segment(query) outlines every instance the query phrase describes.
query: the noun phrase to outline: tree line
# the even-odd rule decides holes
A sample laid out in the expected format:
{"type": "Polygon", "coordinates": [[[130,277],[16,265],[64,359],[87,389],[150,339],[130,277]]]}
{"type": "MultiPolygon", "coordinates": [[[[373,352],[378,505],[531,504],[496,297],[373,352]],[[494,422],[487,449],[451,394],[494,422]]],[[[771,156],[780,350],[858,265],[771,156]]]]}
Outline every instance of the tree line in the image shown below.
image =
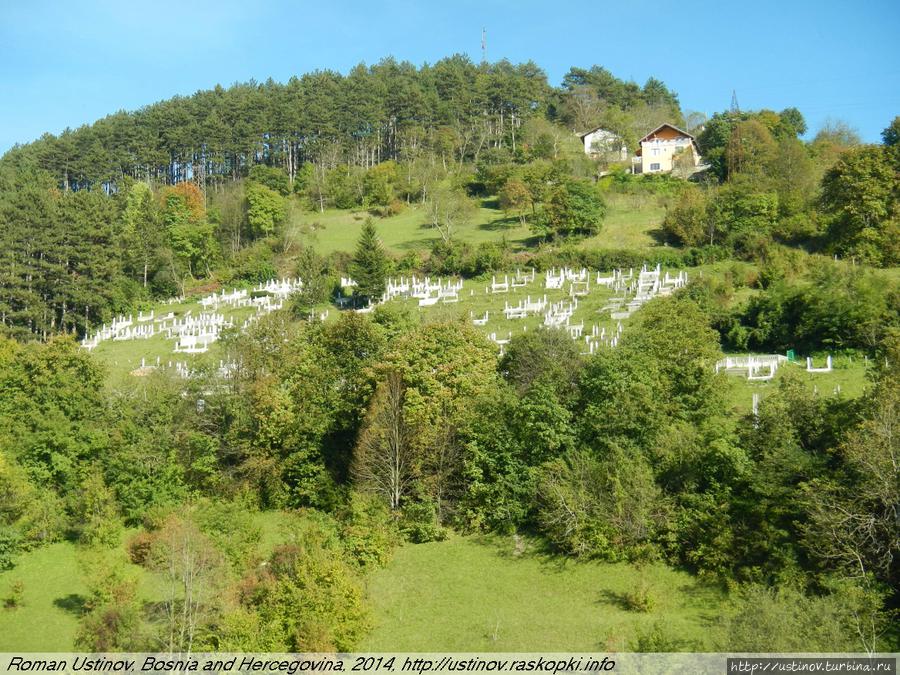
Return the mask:
{"type": "Polygon", "coordinates": [[[770,243],[828,252],[878,266],[892,266],[900,262],[898,196],[900,189],[897,179],[900,156],[897,139],[900,117],[894,119],[884,131],[882,145],[863,145],[854,132],[841,123],[825,127],[808,144],[797,138],[807,130],[802,116],[794,107],[778,113],[767,110],[739,113],[727,112],[713,115],[698,138],[701,151],[709,164],[712,181],[687,188],[669,210],[662,226],[673,242],[689,245],[704,243],[721,245],[748,259],[763,259],[770,243]]]}
{"type": "Polygon", "coordinates": [[[18,146],[4,155],[4,162],[47,170],[63,190],[97,187],[112,191],[127,178],[171,185],[189,179],[201,185],[215,187],[245,175],[256,163],[283,168],[292,182],[307,163],[321,172],[341,164],[369,168],[386,160],[412,160],[424,153],[436,155],[442,163],[475,161],[489,148],[507,148],[514,153],[521,145],[520,128],[533,117],[554,120],[580,132],[602,120],[631,139],[652,129],[657,119],[682,120],[677,96],[658,80],[651,77],[643,87],[620,80],[601,67],[572,68],[559,88],[550,87],[545,73],[532,62],[513,64],[508,61],[476,64],[463,55],[455,55],[421,67],[387,58],[372,66],[358,65],[345,75],[326,69],[291,78],[286,84],[248,82],[201,91],[189,97],[175,97],[132,112],[121,111],[89,125],[18,146]]]}

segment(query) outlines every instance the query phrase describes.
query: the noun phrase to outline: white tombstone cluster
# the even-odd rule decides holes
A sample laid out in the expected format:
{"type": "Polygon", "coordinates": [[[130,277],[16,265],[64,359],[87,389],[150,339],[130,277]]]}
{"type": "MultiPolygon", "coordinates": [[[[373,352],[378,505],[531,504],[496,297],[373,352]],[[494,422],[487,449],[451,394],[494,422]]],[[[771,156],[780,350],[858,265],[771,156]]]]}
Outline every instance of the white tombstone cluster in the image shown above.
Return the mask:
{"type": "Polygon", "coordinates": [[[487,324],[489,317],[489,311],[485,311],[484,315],[479,318],[474,317],[471,311],[470,316],[472,320],[473,325],[478,326],[484,326],[487,324]]]}
{"type": "MultiPolygon", "coordinates": [[[[788,361],[787,356],[770,354],[771,355],[741,355],[729,356],[717,362],[715,367],[716,373],[722,372],[745,376],[749,380],[770,380],[774,378],[779,367],[788,361]]],[[[812,357],[806,357],[806,371],[812,373],[830,373],[833,368],[832,358],[829,354],[826,358],[824,367],[814,367],[812,357]]]]}
{"type": "Polygon", "coordinates": [[[612,275],[601,277],[602,273],[598,271],[596,278],[596,284],[599,286],[604,286],[616,291],[625,291],[627,286],[633,278],[633,269],[629,269],[627,276],[621,269],[614,269],[612,275]]]}
{"type": "Polygon", "coordinates": [[[130,340],[149,339],[162,332],[174,317],[173,312],[161,317],[155,317],[153,311],[146,315],[141,311],[136,319],[133,315],[126,316],[122,315],[112,320],[110,325],[105,324],[95,333],[84,338],[81,343],[82,347],[90,351],[97,347],[100,343],[109,340],[117,341],[130,340]]]}
{"type": "Polygon", "coordinates": [[[231,317],[226,318],[223,314],[212,312],[202,312],[196,316],[191,316],[189,311],[182,319],[172,319],[172,324],[165,329],[167,339],[175,339],[176,343],[173,352],[178,353],[185,353],[194,354],[208,352],[209,345],[218,340],[222,329],[233,327],[234,323],[231,317]]]}
{"type": "Polygon", "coordinates": [[[510,289],[510,284],[508,275],[504,275],[502,282],[498,282],[496,276],[493,275],[491,285],[485,290],[491,294],[502,293],[508,293],[510,289]]]}
{"type": "Polygon", "coordinates": [[[568,325],[570,319],[578,308],[578,302],[577,298],[573,298],[570,302],[565,300],[550,304],[544,315],[543,326],[558,328],[568,325]]]}
{"type": "MultiPolygon", "coordinates": [[[[530,295],[525,299],[521,299],[517,306],[511,306],[508,301],[505,304],[503,312],[507,319],[521,319],[534,314],[544,312],[548,305],[547,296],[545,295],[541,298],[532,299],[530,295]]],[[[485,325],[476,323],[475,325],[485,325]]]]}
{"type": "Polygon", "coordinates": [[[748,380],[770,380],[774,378],[778,368],[789,360],[783,355],[744,355],[742,356],[729,356],[717,362],[715,367],[716,373],[723,372],[729,374],[746,375],[748,380]]]}
{"type": "MultiPolygon", "coordinates": [[[[106,339],[114,341],[148,339],[158,335],[175,340],[174,352],[196,354],[208,351],[209,345],[218,340],[221,330],[235,326],[233,318],[220,313],[220,309],[253,308],[256,312],[242,323],[243,330],[264,315],[282,308],[286,298],[293,293],[302,290],[303,284],[300,278],[269,279],[252,289],[234,289],[211,294],[200,299],[199,304],[204,310],[194,317],[189,309],[180,319],[172,312],[157,317],[154,310],[146,314],[140,312],[136,318],[132,315],[116,317],[109,326],[105,324],[96,333],[86,336],[81,345],[90,352],[106,339]]],[[[183,297],[169,299],[165,305],[179,304],[184,301],[183,297]]]]}
{"type": "Polygon", "coordinates": [[[492,333],[488,335],[488,339],[493,342],[499,346],[499,354],[501,358],[504,354],[506,345],[511,341],[512,335],[511,331],[508,332],[506,337],[498,337],[497,333],[492,333]]]}
{"type": "Polygon", "coordinates": [[[514,288],[524,288],[535,281],[535,269],[532,267],[530,272],[522,273],[520,269],[517,268],[516,272],[512,280],[511,285],[514,288]]]}
{"type": "MultiPolygon", "coordinates": [[[[186,362],[169,360],[165,365],[160,357],[156,357],[155,361],[148,363],[146,358],[142,358],[140,366],[130,374],[135,375],[142,376],[150,374],[153,371],[163,368],[167,368],[174,371],[177,376],[187,379],[194,377],[197,373],[196,369],[186,362]]],[[[219,360],[219,364],[216,370],[216,375],[221,378],[229,378],[233,376],[238,366],[237,362],[233,361],[229,361],[219,360]]]]}
{"type": "MultiPolygon", "coordinates": [[[[508,320],[516,320],[543,313],[543,326],[565,330],[574,341],[584,340],[584,354],[592,354],[602,346],[616,347],[623,329],[619,320],[614,331],[596,324],[586,327],[584,321],[574,324],[573,317],[578,307],[579,298],[589,295],[593,285],[617,291],[622,296],[614,299],[600,311],[610,311],[611,318],[618,320],[626,318],[653,297],[669,295],[687,284],[687,274],[682,271],[675,273],[663,272],[659,263],[652,269],[645,265],[639,271],[615,269],[610,273],[597,272],[596,276],[586,268],[577,269],[568,267],[552,268],[544,273],[543,285],[546,290],[565,290],[568,285],[569,299],[551,303],[546,294],[533,300],[530,295],[514,304],[508,301],[504,303],[503,316],[508,320]]],[[[485,287],[485,294],[506,293],[512,288],[524,288],[535,281],[536,275],[533,267],[529,273],[517,269],[515,275],[493,276],[489,285],[485,287]]],[[[470,312],[470,319],[475,326],[487,326],[489,318],[489,311],[478,317],[470,312]]],[[[488,338],[500,346],[502,355],[505,339],[497,337],[497,333],[490,333],[488,338]]]]}
{"type": "Polygon", "coordinates": [[[459,301],[459,294],[463,288],[463,279],[447,279],[426,277],[422,278],[413,277],[401,277],[397,279],[389,278],[386,283],[386,289],[381,301],[385,302],[397,298],[409,298],[418,299],[419,306],[432,306],[439,302],[446,303],[455,303],[459,301]]]}
{"type": "Polygon", "coordinates": [[[626,276],[619,270],[615,270],[612,277],[598,277],[597,283],[610,287],[622,292],[622,296],[613,298],[603,310],[610,310],[612,318],[618,320],[627,318],[645,303],[657,296],[669,296],[676,290],[683,287],[687,284],[687,274],[683,270],[672,276],[667,270],[663,276],[661,269],[661,264],[657,264],[655,268],[649,270],[645,264],[635,280],[631,269],[626,276]],[[634,294],[629,301],[629,294],[634,294]]]}
{"type": "Polygon", "coordinates": [[[563,289],[565,282],[579,283],[583,284],[589,282],[589,274],[587,269],[583,268],[579,271],[566,267],[561,267],[559,270],[552,268],[545,273],[545,289],[563,289]]]}
{"type": "Polygon", "coordinates": [[[593,354],[602,346],[614,348],[618,345],[618,341],[623,329],[621,322],[618,322],[615,330],[607,332],[606,328],[595,324],[592,326],[591,333],[582,335],[585,342],[585,349],[581,352],[584,356],[593,354]]]}

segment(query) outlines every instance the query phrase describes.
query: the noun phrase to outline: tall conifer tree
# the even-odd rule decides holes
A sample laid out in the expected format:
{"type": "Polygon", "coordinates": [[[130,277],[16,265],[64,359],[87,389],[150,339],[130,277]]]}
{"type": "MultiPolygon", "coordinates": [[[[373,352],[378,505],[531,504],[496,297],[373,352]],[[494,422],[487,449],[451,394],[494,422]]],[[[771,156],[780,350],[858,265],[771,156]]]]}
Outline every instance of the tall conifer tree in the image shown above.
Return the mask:
{"type": "Polygon", "coordinates": [[[364,224],[353,260],[351,268],[351,273],[357,284],[355,295],[363,299],[378,299],[384,291],[388,264],[388,259],[381,242],[377,235],[373,220],[369,217],[364,224]]]}

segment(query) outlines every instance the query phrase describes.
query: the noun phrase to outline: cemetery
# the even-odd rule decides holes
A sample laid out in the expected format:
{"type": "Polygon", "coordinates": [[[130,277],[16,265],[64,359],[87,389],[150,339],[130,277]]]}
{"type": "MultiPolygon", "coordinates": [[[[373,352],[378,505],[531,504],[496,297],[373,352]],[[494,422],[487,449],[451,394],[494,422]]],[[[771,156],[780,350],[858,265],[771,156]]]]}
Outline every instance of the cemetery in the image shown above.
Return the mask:
{"type": "MultiPolygon", "coordinates": [[[[310,317],[322,321],[335,320],[342,310],[367,314],[383,303],[403,303],[424,319],[467,321],[495,345],[500,358],[515,335],[542,328],[564,331],[579,347],[579,352],[585,356],[616,347],[631,318],[649,299],[668,296],[687,284],[688,272],[648,264],[639,269],[590,270],[585,268],[518,269],[477,279],[443,278],[413,274],[387,278],[380,302],[353,309],[350,295],[357,282],[347,275],[339,280],[345,296],[332,299],[338,311],[321,306],[310,317]]],[[[226,377],[235,367],[217,356],[217,343],[224,330],[244,331],[261,317],[283,308],[290,295],[303,290],[302,278],[273,279],[247,288],[223,289],[196,299],[177,297],[136,315],[120,316],[83,339],[82,347],[99,355],[116,374],[144,376],[161,367],[181,377],[190,377],[196,370],[198,357],[209,356],[211,369],[226,377]]],[[[866,363],[826,354],[805,357],[792,361],[782,354],[729,354],[715,364],[715,371],[728,374],[735,411],[750,412],[752,396],[762,397],[784,367],[801,374],[815,391],[856,395],[861,392],[866,363]]]]}
{"type": "MultiPolygon", "coordinates": [[[[615,348],[628,318],[651,298],[669,295],[687,283],[687,272],[665,270],[659,264],[639,269],[603,271],[562,267],[539,272],[533,268],[492,275],[486,284],[477,279],[445,278],[413,275],[387,278],[380,302],[353,309],[349,297],[334,298],[338,309],[367,313],[382,303],[403,303],[424,316],[468,321],[498,346],[498,357],[514,335],[543,327],[564,331],[580,346],[582,355],[590,355],[602,348],[615,348]]],[[[223,331],[234,330],[243,331],[265,315],[283,308],[290,294],[302,291],[302,279],[272,279],[249,288],[224,290],[195,299],[176,297],[137,315],[119,316],[82,339],[82,347],[101,356],[115,371],[145,374],[155,367],[170,367],[180,374],[190,373],[190,358],[212,352],[223,331]]],[[[323,322],[337,317],[324,306],[313,315],[323,322]]],[[[344,293],[352,292],[357,282],[346,276],[339,280],[344,293]]]]}

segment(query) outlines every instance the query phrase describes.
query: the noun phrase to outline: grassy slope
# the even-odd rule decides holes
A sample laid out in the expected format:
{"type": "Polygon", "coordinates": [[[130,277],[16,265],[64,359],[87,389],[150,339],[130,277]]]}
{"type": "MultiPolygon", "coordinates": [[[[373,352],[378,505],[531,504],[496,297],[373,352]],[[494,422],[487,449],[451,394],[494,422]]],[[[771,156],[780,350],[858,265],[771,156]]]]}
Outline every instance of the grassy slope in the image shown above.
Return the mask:
{"type": "MultiPolygon", "coordinates": [[[[301,212],[294,217],[293,226],[299,229],[302,240],[313,245],[320,253],[327,254],[336,251],[353,252],[363,224],[368,216],[365,212],[357,212],[342,210],[327,210],[323,213],[315,212],[301,212]]],[[[377,232],[387,248],[398,255],[411,250],[427,250],[441,235],[428,223],[428,212],[414,204],[396,216],[375,219],[377,232]]],[[[514,247],[522,247],[532,234],[528,228],[522,226],[517,219],[509,219],[498,209],[481,207],[471,222],[459,227],[455,234],[458,240],[475,244],[487,241],[498,241],[505,237],[514,247]]]]}
{"type": "Polygon", "coordinates": [[[79,601],[86,589],[78,563],[76,547],[69,543],[58,543],[21,556],[18,566],[11,571],[0,573],[0,597],[6,598],[13,583],[20,581],[24,584],[24,600],[22,606],[14,610],[0,608],[0,651],[65,651],[71,648],[78,625],[79,601]]]}
{"type": "MultiPolygon", "coordinates": [[[[581,245],[587,248],[647,248],[658,245],[653,235],[658,230],[665,211],[655,198],[624,195],[608,195],[607,200],[608,211],[599,234],[583,241],[581,245]]],[[[293,217],[292,227],[296,228],[301,240],[311,244],[323,254],[339,251],[353,252],[367,213],[331,209],[324,212],[296,212],[293,217]]],[[[527,224],[523,227],[517,219],[509,217],[494,206],[495,200],[484,200],[474,219],[457,230],[454,236],[460,241],[472,244],[505,239],[515,249],[523,249],[533,242],[533,234],[527,224]]],[[[396,216],[375,219],[376,228],[386,247],[398,255],[411,250],[428,250],[441,235],[428,223],[428,213],[416,204],[396,216]]]]}
{"type": "Polygon", "coordinates": [[[370,577],[369,592],[376,609],[375,628],[359,648],[374,651],[598,651],[627,649],[636,632],[660,622],[668,635],[706,646],[710,629],[725,599],[719,591],[703,586],[687,574],[660,565],[647,568],[645,573],[657,605],[652,612],[643,613],[626,610],[621,597],[637,587],[642,573],[632,566],[620,564],[576,563],[530,551],[516,557],[511,538],[483,540],[455,536],[444,542],[402,547],[387,567],[370,577]]]}
{"type": "MultiPolygon", "coordinates": [[[[668,634],[705,645],[708,629],[725,599],[719,591],[702,585],[688,575],[659,565],[645,571],[657,607],[650,613],[635,613],[624,608],[622,596],[636,587],[643,574],[631,566],[566,561],[530,551],[520,557],[514,556],[512,539],[479,539],[454,536],[449,541],[401,548],[392,563],[369,578],[369,594],[375,610],[375,628],[359,647],[369,651],[478,650],[516,651],[625,649],[637,630],[662,622],[668,634]]],[[[14,570],[0,574],[0,597],[6,596],[13,581],[22,580],[25,585],[24,605],[16,610],[0,610],[0,651],[62,651],[71,650],[86,589],[82,564],[83,550],[70,543],[58,543],[22,556],[14,570]]],[[[130,566],[140,579],[140,594],[145,600],[160,597],[159,580],[139,568],[130,566]]],[[[265,533],[262,547],[268,549],[280,538],[276,535],[278,514],[262,514],[260,523],[265,533]]]]}

